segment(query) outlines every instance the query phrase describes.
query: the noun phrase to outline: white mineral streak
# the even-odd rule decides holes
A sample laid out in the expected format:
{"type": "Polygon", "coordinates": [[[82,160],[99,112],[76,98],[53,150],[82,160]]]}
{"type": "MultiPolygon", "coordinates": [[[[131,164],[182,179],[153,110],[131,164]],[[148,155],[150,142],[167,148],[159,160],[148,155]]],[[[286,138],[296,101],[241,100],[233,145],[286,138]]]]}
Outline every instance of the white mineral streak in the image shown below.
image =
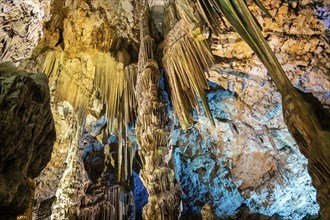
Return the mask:
{"type": "Polygon", "coordinates": [[[60,220],[71,219],[75,216],[77,212],[76,208],[79,206],[82,195],[83,186],[82,186],[84,178],[86,178],[81,158],[83,148],[80,147],[79,141],[81,136],[81,131],[80,126],[76,123],[75,132],[72,136],[66,160],[65,159],[66,168],[60,181],[57,189],[55,194],[56,198],[52,206],[51,220],[60,220]]]}

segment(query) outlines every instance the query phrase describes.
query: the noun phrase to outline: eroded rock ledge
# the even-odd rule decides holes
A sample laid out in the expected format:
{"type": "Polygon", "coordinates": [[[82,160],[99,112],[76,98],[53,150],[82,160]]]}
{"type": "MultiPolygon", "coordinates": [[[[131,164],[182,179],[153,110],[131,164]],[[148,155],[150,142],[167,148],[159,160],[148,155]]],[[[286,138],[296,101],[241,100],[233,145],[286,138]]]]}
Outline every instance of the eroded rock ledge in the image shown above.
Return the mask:
{"type": "Polygon", "coordinates": [[[0,219],[15,219],[16,216],[23,213],[28,205],[34,190],[34,183],[33,179],[37,177],[50,159],[55,139],[55,128],[50,106],[50,98],[48,86],[48,80],[46,76],[42,74],[31,74],[17,71],[10,63],[2,63],[0,67],[0,135],[1,146],[0,157],[0,219]]]}

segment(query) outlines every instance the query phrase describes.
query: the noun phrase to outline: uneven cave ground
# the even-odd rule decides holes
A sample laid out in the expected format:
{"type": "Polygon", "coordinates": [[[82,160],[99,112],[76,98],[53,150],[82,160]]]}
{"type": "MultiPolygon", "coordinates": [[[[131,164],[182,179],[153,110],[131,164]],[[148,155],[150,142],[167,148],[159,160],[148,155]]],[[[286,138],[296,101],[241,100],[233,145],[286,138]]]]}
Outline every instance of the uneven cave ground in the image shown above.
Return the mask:
{"type": "MultiPolygon", "coordinates": [[[[0,219],[15,219],[19,213],[18,219],[172,219],[180,213],[180,219],[305,219],[321,219],[317,195],[309,172],[309,162],[290,133],[283,114],[281,94],[258,57],[231,27],[222,24],[223,30],[216,34],[205,20],[192,30],[182,16],[189,12],[179,9],[185,3],[191,4],[196,1],[175,1],[149,0],[149,27],[141,28],[140,21],[144,18],[140,1],[134,0],[44,0],[32,0],[12,1],[0,0],[0,22],[3,26],[0,32],[0,65],[8,60],[19,68],[0,66],[0,131],[8,129],[17,133],[19,144],[2,147],[0,156],[0,219]],[[183,63],[191,57],[203,57],[208,50],[215,59],[211,67],[198,66],[207,81],[208,90],[205,95],[214,123],[213,126],[202,98],[197,96],[189,126],[182,126],[182,118],[176,110],[175,91],[166,69],[171,62],[183,63]],[[181,39],[187,43],[196,42],[193,55],[185,57],[177,49],[170,53],[181,39]],[[123,92],[124,96],[118,98],[118,121],[114,120],[111,107],[116,97],[110,94],[123,92]],[[178,16],[177,20],[165,16],[166,11],[178,16]],[[43,73],[42,80],[35,76],[25,76],[33,73],[43,73]],[[41,85],[40,93],[33,90],[35,84],[41,85]],[[126,99],[136,107],[127,107],[126,99]],[[50,114],[51,110],[54,120],[54,130],[50,114]],[[37,116],[47,118],[40,122],[37,116]],[[34,138],[34,132],[42,144],[34,138]],[[153,142],[156,148],[148,148],[153,142]],[[133,99],[129,92],[135,92],[133,99]],[[110,131],[117,126],[117,132],[110,131]]],[[[324,108],[326,120],[330,104],[329,56],[330,52],[329,40],[330,14],[328,1],[300,0],[297,8],[294,1],[262,0],[273,17],[269,19],[253,1],[247,1],[250,9],[260,24],[268,43],[278,59],[292,85],[316,101],[317,107],[324,108]]],[[[1,140],[6,144],[9,136],[3,131],[1,140]]],[[[326,206],[328,197],[324,197],[322,205],[326,206]]],[[[327,173],[317,174],[326,180],[327,173]]]]}

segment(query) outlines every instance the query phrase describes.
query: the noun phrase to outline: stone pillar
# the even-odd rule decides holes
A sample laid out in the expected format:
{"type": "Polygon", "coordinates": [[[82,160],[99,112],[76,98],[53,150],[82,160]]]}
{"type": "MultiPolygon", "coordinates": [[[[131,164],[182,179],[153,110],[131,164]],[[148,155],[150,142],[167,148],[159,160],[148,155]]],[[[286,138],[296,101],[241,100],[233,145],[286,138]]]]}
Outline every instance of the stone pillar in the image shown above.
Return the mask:
{"type": "Polygon", "coordinates": [[[147,205],[143,209],[143,218],[146,220],[165,220],[178,219],[180,212],[180,191],[175,179],[174,171],[166,165],[163,159],[168,151],[168,133],[166,127],[166,106],[161,101],[159,97],[159,90],[158,85],[160,78],[159,68],[154,55],[154,39],[150,36],[148,10],[148,6],[144,6],[141,22],[141,43],[139,56],[137,81],[136,90],[136,96],[138,105],[136,129],[136,138],[139,145],[139,154],[143,163],[143,167],[140,172],[140,176],[147,189],[149,196],[147,205]]]}

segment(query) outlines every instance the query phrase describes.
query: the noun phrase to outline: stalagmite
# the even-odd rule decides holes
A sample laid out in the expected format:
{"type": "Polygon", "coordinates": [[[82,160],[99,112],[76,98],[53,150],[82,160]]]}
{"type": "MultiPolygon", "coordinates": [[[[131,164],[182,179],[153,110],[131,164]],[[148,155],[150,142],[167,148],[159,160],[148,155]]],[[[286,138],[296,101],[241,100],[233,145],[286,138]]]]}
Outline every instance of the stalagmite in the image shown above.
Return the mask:
{"type": "MultiPolygon", "coordinates": [[[[89,178],[92,182],[87,184],[84,190],[85,192],[80,205],[80,212],[79,219],[86,220],[92,220],[96,219],[105,220],[111,219],[116,220],[134,220],[134,200],[132,188],[132,183],[129,178],[132,174],[126,174],[125,178],[117,174],[121,171],[118,170],[119,160],[118,156],[122,153],[122,159],[129,158],[131,157],[131,152],[127,152],[127,156],[119,151],[119,140],[113,136],[110,137],[110,143],[104,146],[97,141],[95,137],[91,137],[89,133],[84,139],[88,144],[84,146],[85,149],[83,154],[84,166],[88,174],[89,178]],[[102,171],[100,172],[98,177],[96,170],[102,171]],[[111,154],[108,152],[103,152],[111,150],[111,154]]],[[[127,163],[122,163],[127,165],[126,170],[128,170],[131,165],[127,163]]]]}
{"type": "Polygon", "coordinates": [[[112,185],[111,180],[103,180],[98,183],[91,186],[83,199],[80,207],[81,211],[79,219],[84,220],[92,220],[96,219],[105,220],[134,220],[134,212],[133,204],[134,206],[133,196],[132,192],[127,191],[124,186],[116,185],[112,185]]]}
{"type": "Polygon", "coordinates": [[[160,78],[160,74],[154,53],[154,41],[151,36],[149,27],[148,6],[144,5],[144,9],[142,15],[140,30],[141,43],[139,55],[137,83],[136,88],[136,96],[138,105],[136,129],[136,135],[139,146],[139,154],[142,160],[143,166],[140,172],[140,176],[147,189],[149,196],[147,205],[143,209],[143,218],[146,220],[165,220],[178,219],[180,212],[179,208],[180,200],[180,192],[176,182],[173,170],[168,167],[164,163],[163,158],[168,150],[167,144],[166,112],[165,104],[160,101],[158,85],[160,78]]]}

